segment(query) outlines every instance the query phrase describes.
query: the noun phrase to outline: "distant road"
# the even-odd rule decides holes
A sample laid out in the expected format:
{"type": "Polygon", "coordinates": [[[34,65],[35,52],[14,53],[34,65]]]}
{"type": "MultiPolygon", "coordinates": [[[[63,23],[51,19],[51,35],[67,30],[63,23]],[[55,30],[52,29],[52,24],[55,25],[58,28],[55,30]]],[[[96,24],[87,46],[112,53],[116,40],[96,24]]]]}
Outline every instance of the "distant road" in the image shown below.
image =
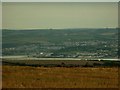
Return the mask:
{"type": "Polygon", "coordinates": [[[3,56],[2,59],[13,60],[94,60],[98,61],[102,60],[113,61],[120,61],[120,59],[114,59],[110,58],[109,60],[109,58],[101,59],[88,59],[74,58],[33,58],[25,56],[3,56]]]}

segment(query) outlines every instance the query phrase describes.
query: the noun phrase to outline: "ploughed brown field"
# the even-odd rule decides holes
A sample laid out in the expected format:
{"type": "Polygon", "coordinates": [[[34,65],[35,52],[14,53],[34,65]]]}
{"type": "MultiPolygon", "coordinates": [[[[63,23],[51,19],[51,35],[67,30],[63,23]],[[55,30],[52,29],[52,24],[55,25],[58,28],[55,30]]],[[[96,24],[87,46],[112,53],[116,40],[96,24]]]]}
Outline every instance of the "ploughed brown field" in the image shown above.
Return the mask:
{"type": "Polygon", "coordinates": [[[118,68],[116,67],[107,68],[101,67],[97,68],[99,67],[94,68],[92,67],[39,67],[21,66],[17,66],[3,65],[2,68],[3,72],[2,70],[2,84],[3,88],[118,88],[118,68]]]}

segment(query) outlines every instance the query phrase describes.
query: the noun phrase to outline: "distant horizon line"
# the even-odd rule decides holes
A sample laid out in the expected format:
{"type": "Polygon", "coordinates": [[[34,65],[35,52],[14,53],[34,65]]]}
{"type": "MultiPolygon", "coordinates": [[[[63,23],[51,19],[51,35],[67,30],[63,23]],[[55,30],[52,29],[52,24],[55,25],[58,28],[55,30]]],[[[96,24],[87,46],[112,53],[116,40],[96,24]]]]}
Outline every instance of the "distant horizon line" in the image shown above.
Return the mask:
{"type": "Polygon", "coordinates": [[[29,28],[17,29],[6,28],[2,28],[2,30],[49,30],[62,29],[116,29],[120,27],[104,27],[102,28],[29,28]]]}

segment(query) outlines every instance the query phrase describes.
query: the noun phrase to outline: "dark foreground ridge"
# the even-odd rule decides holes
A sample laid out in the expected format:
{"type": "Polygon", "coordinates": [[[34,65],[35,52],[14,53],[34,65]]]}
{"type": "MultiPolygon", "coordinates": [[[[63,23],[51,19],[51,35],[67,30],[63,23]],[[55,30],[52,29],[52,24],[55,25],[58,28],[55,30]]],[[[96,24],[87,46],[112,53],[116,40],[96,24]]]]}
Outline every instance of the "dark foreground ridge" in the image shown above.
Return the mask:
{"type": "Polygon", "coordinates": [[[100,60],[102,61],[90,60],[2,60],[2,65],[13,65],[22,66],[26,66],[41,67],[120,67],[120,62],[118,61],[106,61],[100,60]]]}

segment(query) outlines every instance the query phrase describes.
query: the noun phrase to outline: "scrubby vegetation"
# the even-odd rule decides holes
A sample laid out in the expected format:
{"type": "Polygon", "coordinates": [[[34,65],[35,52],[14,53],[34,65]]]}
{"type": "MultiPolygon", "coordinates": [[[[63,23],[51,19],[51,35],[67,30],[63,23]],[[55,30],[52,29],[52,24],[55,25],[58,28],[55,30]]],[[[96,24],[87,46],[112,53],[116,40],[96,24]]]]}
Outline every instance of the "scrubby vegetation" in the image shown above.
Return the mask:
{"type": "Polygon", "coordinates": [[[6,60],[8,59],[2,61],[3,66],[4,65],[11,65],[22,66],[26,66],[41,67],[120,67],[120,62],[118,61],[108,61],[102,60],[104,61],[90,60],[61,60],[63,59],[59,60],[8,60],[10,59],[6,60]]]}

